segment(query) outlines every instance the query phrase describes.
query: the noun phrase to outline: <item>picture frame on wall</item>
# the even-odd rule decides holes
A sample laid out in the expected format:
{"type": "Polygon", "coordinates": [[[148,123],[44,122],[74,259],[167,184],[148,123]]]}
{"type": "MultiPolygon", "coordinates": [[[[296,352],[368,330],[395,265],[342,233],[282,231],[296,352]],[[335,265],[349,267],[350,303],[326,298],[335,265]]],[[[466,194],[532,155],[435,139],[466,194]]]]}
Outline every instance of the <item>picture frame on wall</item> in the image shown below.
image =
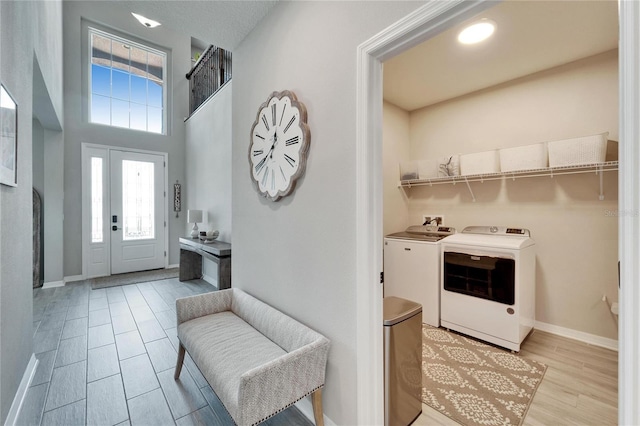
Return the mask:
{"type": "Polygon", "coordinates": [[[18,106],[14,99],[4,85],[0,83],[0,183],[9,186],[17,187],[17,153],[18,131],[18,106]]]}

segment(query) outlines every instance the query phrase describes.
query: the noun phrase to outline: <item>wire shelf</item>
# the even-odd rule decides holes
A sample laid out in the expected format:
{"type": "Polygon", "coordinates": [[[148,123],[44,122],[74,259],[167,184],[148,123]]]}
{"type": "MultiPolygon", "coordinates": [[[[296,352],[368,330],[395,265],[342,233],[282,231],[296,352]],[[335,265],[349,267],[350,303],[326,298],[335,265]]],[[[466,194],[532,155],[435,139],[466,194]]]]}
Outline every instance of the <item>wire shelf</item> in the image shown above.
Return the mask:
{"type": "Polygon", "coordinates": [[[405,189],[409,189],[413,187],[429,185],[465,183],[470,191],[474,202],[475,199],[469,183],[508,179],[532,178],[533,177],[552,177],[562,175],[593,173],[600,175],[600,200],[604,199],[603,191],[602,176],[603,172],[618,170],[618,161],[607,162],[577,165],[568,166],[550,167],[518,171],[492,173],[471,175],[440,177],[422,179],[404,180],[400,181],[398,186],[405,189]]]}

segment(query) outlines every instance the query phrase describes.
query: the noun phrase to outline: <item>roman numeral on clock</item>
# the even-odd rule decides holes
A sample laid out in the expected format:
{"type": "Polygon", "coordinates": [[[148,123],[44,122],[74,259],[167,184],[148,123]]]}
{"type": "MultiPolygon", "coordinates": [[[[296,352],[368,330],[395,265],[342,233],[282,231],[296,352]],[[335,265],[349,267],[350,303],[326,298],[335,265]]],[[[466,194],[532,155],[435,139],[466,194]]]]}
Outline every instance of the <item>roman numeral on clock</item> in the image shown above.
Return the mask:
{"type": "Polygon", "coordinates": [[[264,166],[267,158],[267,156],[266,155],[255,167],[255,172],[257,175],[264,166]]]}
{"type": "Polygon", "coordinates": [[[289,145],[297,144],[299,141],[299,136],[296,136],[287,140],[286,141],[286,146],[291,146],[289,145]]]}
{"type": "Polygon", "coordinates": [[[296,162],[295,160],[286,154],[284,156],[288,163],[293,167],[295,166],[296,162]]]}
{"type": "Polygon", "coordinates": [[[275,188],[275,177],[274,170],[271,170],[271,187],[273,191],[275,188]]]}
{"type": "Polygon", "coordinates": [[[263,114],[261,118],[265,126],[267,131],[271,130],[270,129],[270,128],[267,121],[266,116],[263,114]]]}
{"type": "Polygon", "coordinates": [[[265,169],[265,173],[263,174],[262,181],[262,186],[264,187],[266,183],[268,174],[269,172],[269,168],[268,165],[265,169]]]}
{"type": "Polygon", "coordinates": [[[272,110],[272,123],[275,127],[276,123],[276,104],[274,103],[271,108],[272,110]]]}
{"type": "Polygon", "coordinates": [[[287,104],[285,103],[283,107],[282,113],[281,116],[279,123],[279,126],[283,125],[282,124],[282,120],[284,115],[285,109],[286,111],[287,104]]]}
{"type": "Polygon", "coordinates": [[[263,150],[254,150],[253,152],[253,156],[255,156],[259,155],[263,153],[263,150]]]}
{"type": "Polygon", "coordinates": [[[264,140],[266,139],[262,136],[256,133],[255,136],[263,140],[264,140]]]}
{"type": "Polygon", "coordinates": [[[293,123],[296,117],[295,114],[290,120],[285,128],[284,127],[283,133],[286,133],[289,128],[293,123]]]}

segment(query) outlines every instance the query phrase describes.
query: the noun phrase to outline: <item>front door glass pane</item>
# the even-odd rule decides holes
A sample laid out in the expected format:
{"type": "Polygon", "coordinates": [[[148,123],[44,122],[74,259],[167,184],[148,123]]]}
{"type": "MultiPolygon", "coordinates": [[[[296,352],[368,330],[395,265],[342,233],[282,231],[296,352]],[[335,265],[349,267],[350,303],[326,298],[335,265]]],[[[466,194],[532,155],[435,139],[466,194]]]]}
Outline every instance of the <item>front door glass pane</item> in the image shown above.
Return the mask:
{"type": "Polygon", "coordinates": [[[154,208],[154,164],[150,162],[123,160],[122,168],[123,202],[123,240],[131,240],[150,239],[155,237],[154,208]]]}
{"type": "Polygon", "coordinates": [[[103,242],[103,169],[103,159],[99,157],[91,157],[91,227],[92,243],[99,243],[103,242]]]}

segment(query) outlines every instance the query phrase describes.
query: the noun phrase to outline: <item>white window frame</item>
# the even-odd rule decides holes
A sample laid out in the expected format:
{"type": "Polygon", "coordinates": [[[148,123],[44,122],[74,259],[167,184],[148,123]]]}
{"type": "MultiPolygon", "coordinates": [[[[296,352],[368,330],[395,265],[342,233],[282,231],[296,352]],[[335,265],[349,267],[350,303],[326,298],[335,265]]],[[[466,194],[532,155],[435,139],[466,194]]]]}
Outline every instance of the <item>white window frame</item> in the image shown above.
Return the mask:
{"type": "MultiPolygon", "coordinates": [[[[167,120],[168,116],[167,112],[169,108],[168,102],[169,82],[168,62],[169,52],[152,46],[147,43],[132,40],[131,38],[126,38],[119,35],[113,30],[104,30],[99,28],[95,25],[88,23],[85,31],[83,31],[87,46],[87,55],[84,59],[87,72],[87,122],[92,125],[103,126],[147,133],[153,135],[167,135],[169,126],[167,120]],[[148,130],[133,129],[129,127],[123,127],[110,124],[96,123],[91,121],[93,100],[92,85],[92,33],[121,43],[126,44],[151,53],[161,56],[163,61],[162,65],[163,69],[162,130],[160,133],[152,132],[148,130]]],[[[110,94],[109,99],[114,99],[110,94]]]]}

